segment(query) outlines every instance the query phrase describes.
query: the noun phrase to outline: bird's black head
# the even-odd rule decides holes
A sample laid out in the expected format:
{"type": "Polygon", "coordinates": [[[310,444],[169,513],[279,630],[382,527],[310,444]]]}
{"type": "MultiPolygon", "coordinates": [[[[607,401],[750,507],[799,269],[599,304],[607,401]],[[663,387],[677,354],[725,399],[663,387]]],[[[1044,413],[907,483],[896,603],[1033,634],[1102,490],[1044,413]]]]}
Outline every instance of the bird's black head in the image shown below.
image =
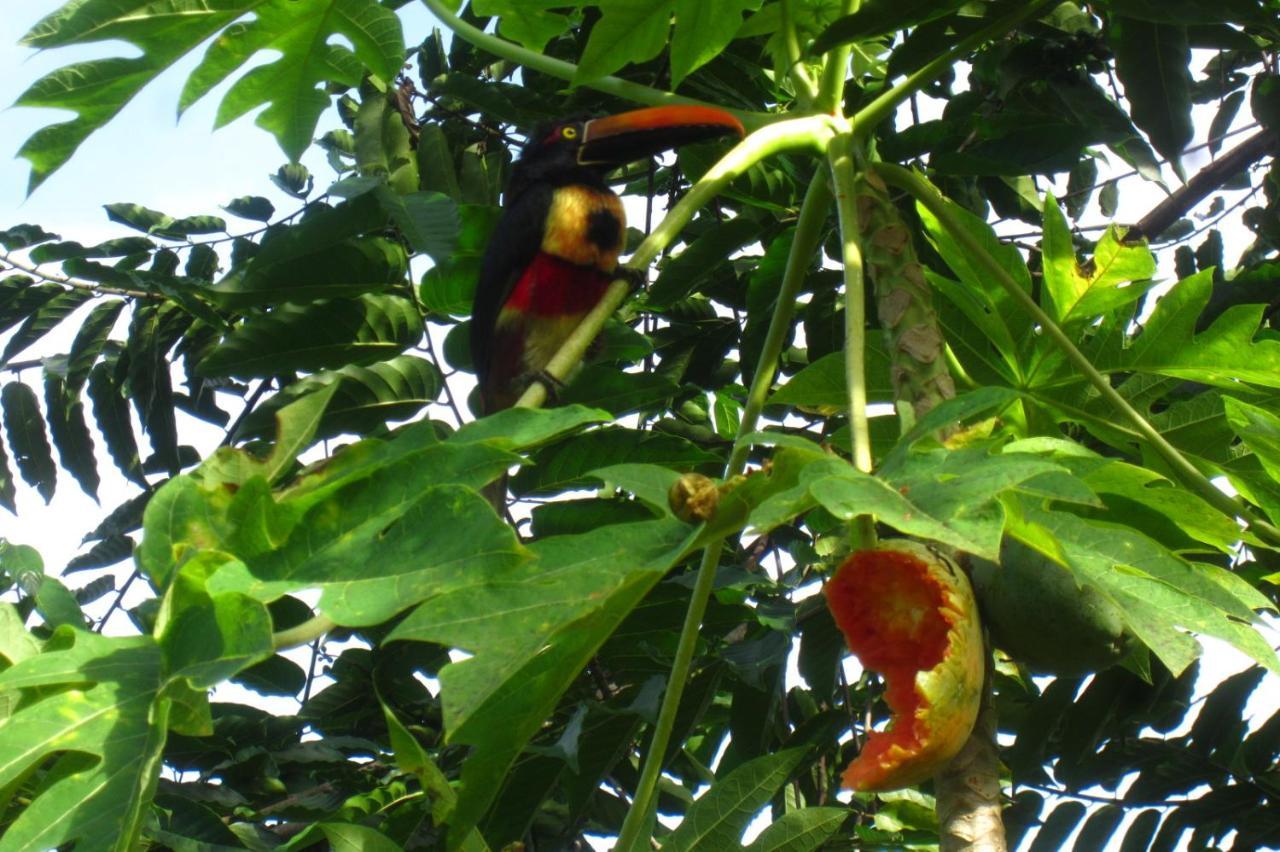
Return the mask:
{"type": "Polygon", "coordinates": [[[615,168],[679,146],[729,135],[740,137],[745,133],[741,123],[729,113],[712,107],[692,106],[666,106],[641,109],[595,119],[567,119],[538,128],[515,165],[507,194],[511,199],[533,183],[543,181],[559,184],[578,183],[603,186],[605,173],[615,168]]]}

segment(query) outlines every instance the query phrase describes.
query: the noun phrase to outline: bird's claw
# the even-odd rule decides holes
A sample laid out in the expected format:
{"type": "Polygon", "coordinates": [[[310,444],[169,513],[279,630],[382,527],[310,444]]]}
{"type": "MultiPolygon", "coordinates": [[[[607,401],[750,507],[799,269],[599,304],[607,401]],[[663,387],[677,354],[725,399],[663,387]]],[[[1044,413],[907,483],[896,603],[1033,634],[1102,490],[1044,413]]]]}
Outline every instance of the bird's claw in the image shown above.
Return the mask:
{"type": "Polygon", "coordinates": [[[531,380],[542,384],[546,392],[548,400],[555,404],[559,404],[561,392],[566,388],[565,382],[543,369],[536,372],[531,376],[531,380]]]}
{"type": "Polygon", "coordinates": [[[616,268],[614,275],[616,279],[625,280],[633,291],[641,289],[647,282],[647,270],[645,269],[626,266],[620,266],[616,268]]]}

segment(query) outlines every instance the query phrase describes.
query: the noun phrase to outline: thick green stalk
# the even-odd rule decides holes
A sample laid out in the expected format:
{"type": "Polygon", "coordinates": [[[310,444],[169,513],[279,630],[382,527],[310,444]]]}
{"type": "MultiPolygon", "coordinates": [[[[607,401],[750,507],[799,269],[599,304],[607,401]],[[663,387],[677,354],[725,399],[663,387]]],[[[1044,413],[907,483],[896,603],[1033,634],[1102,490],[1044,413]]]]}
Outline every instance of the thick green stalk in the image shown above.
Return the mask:
{"type": "MultiPolygon", "coordinates": [[[[754,433],[760,412],[776,375],[777,367],[795,311],[796,299],[813,256],[820,242],[832,195],[825,176],[820,170],[810,183],[803,202],[780,289],[726,470],[726,479],[744,472],[749,446],[745,436],[754,433]]],[[[696,646],[699,631],[712,588],[723,540],[715,539],[703,552],[668,683],[631,807],[619,835],[615,852],[636,852],[649,844],[641,837],[656,801],[655,791],[696,646]]]]}
{"type": "Polygon", "coordinates": [[[951,48],[876,98],[856,113],[851,119],[855,137],[861,138],[881,122],[902,102],[940,76],[956,62],[987,42],[1005,35],[1024,21],[1033,18],[1051,6],[1057,5],[1060,0],[1038,0],[1003,16],[958,42],[951,48]]]}
{"type": "MultiPolygon", "coordinates": [[[[823,75],[814,107],[818,110],[831,115],[843,115],[843,94],[848,72],[849,61],[852,45],[847,42],[828,51],[824,61],[823,75]]],[[[841,15],[846,16],[855,12],[860,4],[860,0],[843,0],[841,15]]]]}
{"type": "Polygon", "coordinates": [[[339,625],[325,615],[317,615],[291,628],[272,634],[272,641],[275,651],[281,651],[307,644],[322,636],[339,625]]]}
{"type": "Polygon", "coordinates": [[[1179,475],[1210,504],[1227,515],[1243,519],[1250,529],[1274,543],[1280,542],[1280,529],[1260,518],[1241,502],[1220,490],[1113,388],[1107,377],[1100,373],[1058,326],[969,232],[952,212],[940,191],[923,176],[900,166],[878,163],[873,168],[886,182],[904,189],[929,210],[949,233],[976,257],[984,268],[1056,344],[1092,386],[1128,420],[1134,428],[1179,475]]]}
{"type": "Polygon", "coordinates": [[[803,61],[795,25],[794,0],[782,0],[781,7],[782,23],[782,31],[785,42],[788,66],[788,73],[795,87],[801,107],[808,108],[817,96],[817,87],[803,61]]]}
{"type": "Polygon", "coordinates": [[[828,160],[834,186],[840,225],[845,293],[845,366],[854,464],[860,471],[871,472],[873,465],[866,408],[867,404],[865,373],[865,331],[866,325],[863,265],[859,239],[860,231],[856,206],[856,172],[853,136],[847,132],[834,139],[828,151],[828,160]]]}
{"type": "MultiPolygon", "coordinates": [[[[469,43],[494,55],[558,79],[573,83],[578,69],[574,64],[538,53],[485,32],[462,20],[450,11],[441,0],[422,0],[423,4],[447,27],[456,35],[469,43]]],[[[676,104],[715,106],[734,114],[749,131],[780,119],[782,115],[734,109],[679,95],[612,76],[583,81],[584,86],[642,104],[654,106],[676,104]]]]}
{"type": "MultiPolygon", "coordinates": [[[[662,221],[640,245],[626,264],[633,269],[644,269],[669,245],[697,211],[749,168],[765,158],[784,151],[806,148],[822,150],[835,131],[832,119],[821,115],[812,115],[771,124],[751,133],[711,168],[667,214],[662,221]]],[[[558,379],[565,379],[578,363],[607,320],[628,296],[631,285],[620,279],[612,283],[601,300],[583,320],[545,367],[546,372],[558,379]]],[[[546,400],[546,387],[534,381],[519,400],[517,406],[538,407],[546,400]]]]}

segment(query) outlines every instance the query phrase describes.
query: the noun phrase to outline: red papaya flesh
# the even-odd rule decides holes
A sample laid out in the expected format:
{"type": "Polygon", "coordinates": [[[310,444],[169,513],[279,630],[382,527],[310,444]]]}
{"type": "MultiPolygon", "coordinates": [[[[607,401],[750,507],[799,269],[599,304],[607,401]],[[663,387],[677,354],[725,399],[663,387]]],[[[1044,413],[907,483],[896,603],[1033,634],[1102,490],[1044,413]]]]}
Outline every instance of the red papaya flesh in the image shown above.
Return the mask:
{"type": "Polygon", "coordinates": [[[887,729],[870,733],[861,752],[843,773],[843,786],[858,791],[885,791],[914,785],[934,775],[959,751],[971,732],[979,710],[984,672],[983,641],[974,595],[965,574],[946,556],[912,540],[891,540],[874,549],[855,552],[837,570],[824,589],[827,603],[848,645],[864,667],[879,672],[886,681],[885,699],[893,715],[887,729]]]}

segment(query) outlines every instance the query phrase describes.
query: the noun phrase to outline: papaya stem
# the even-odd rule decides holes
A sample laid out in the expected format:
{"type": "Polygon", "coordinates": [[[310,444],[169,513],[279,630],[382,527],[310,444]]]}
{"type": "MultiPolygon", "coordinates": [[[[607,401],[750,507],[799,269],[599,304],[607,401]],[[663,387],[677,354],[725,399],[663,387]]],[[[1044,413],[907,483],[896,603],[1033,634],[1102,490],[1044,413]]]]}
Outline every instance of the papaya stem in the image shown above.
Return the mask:
{"type": "MultiPolygon", "coordinates": [[[[443,0],[421,0],[435,17],[456,35],[469,43],[494,55],[555,78],[574,83],[578,69],[574,64],[535,52],[522,46],[487,33],[464,21],[447,8],[443,0]]],[[[581,85],[638,103],[653,106],[674,104],[714,106],[732,113],[750,130],[783,118],[785,114],[775,114],[728,108],[697,99],[683,96],[612,76],[580,81],[581,85]]]]}
{"type": "MultiPolygon", "coordinates": [[[[777,367],[795,312],[796,300],[812,258],[820,243],[825,220],[831,201],[831,191],[824,174],[820,169],[811,181],[802,204],[796,229],[772,316],[726,470],[726,479],[741,474],[745,468],[749,447],[747,436],[755,431],[760,412],[776,375],[777,367]]],[[[618,837],[615,852],[637,852],[648,845],[641,837],[650,822],[656,802],[656,787],[673,730],[684,686],[687,682],[701,624],[712,589],[724,538],[720,537],[709,543],[703,551],[668,682],[631,806],[618,837]]]]}
{"type": "Polygon", "coordinates": [[[966,229],[949,207],[945,198],[937,188],[922,175],[897,165],[878,163],[873,167],[882,179],[908,192],[934,215],[949,234],[975,256],[986,271],[1039,326],[1096,390],[1127,419],[1140,436],[1177,472],[1184,482],[1218,510],[1244,521],[1246,527],[1273,543],[1280,543],[1280,529],[1259,517],[1242,502],[1220,490],[1152,425],[1149,421],[1113,388],[1110,382],[1071,341],[1058,325],[966,229]]]}

